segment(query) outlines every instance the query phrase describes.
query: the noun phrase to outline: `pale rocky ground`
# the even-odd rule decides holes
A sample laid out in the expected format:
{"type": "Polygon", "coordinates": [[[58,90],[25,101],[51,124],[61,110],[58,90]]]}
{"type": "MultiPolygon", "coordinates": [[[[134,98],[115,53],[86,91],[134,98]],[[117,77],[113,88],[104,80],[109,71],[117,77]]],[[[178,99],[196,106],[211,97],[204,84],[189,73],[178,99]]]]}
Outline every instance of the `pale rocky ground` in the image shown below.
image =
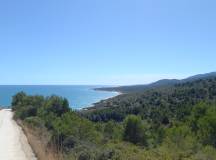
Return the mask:
{"type": "Polygon", "coordinates": [[[13,119],[13,114],[11,110],[9,109],[2,109],[4,110],[0,110],[0,160],[37,160],[28,142],[26,137],[23,132],[20,126],[18,126],[16,122],[13,119]]]}

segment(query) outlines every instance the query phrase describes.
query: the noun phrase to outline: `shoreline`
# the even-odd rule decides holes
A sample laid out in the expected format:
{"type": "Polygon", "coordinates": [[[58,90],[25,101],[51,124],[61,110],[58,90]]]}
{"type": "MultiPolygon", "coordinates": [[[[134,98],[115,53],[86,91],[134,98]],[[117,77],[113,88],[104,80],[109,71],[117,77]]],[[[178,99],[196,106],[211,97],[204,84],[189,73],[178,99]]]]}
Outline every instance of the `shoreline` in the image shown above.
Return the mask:
{"type": "MultiPolygon", "coordinates": [[[[101,89],[99,88],[94,88],[98,86],[96,86],[93,87],[88,89],[98,93],[100,95],[100,94],[102,95],[101,97],[99,96],[95,96],[95,98],[93,97],[91,101],[85,105],[78,107],[75,106],[77,105],[72,105],[71,103],[70,107],[71,109],[76,111],[87,110],[95,107],[95,104],[97,104],[103,101],[110,100],[108,99],[114,98],[123,94],[125,94],[119,91],[116,91],[106,90],[102,88],[101,89]],[[107,96],[104,96],[103,97],[103,93],[105,95],[107,94],[107,96]],[[108,94],[109,92],[111,94],[108,94]]],[[[1,105],[0,104],[0,109],[11,109],[11,106],[1,105]]],[[[83,97],[82,101],[85,101],[85,97],[83,97]]],[[[64,97],[63,94],[62,96],[64,97]]],[[[42,93],[41,95],[43,95],[42,93]]]]}
{"type": "Polygon", "coordinates": [[[96,102],[91,104],[90,106],[86,107],[80,109],[80,111],[87,111],[93,109],[95,109],[95,105],[97,104],[108,100],[119,96],[125,94],[119,91],[114,91],[102,90],[98,89],[97,91],[97,88],[92,89],[99,92],[112,92],[117,94],[118,95],[111,96],[107,98],[103,99],[100,100],[96,102]]]}
{"type": "Polygon", "coordinates": [[[1,101],[0,108],[11,108],[11,105],[12,97],[16,94],[22,91],[26,93],[27,94],[34,96],[34,95],[38,95],[42,96],[47,97],[54,95],[60,96],[67,99],[70,105],[70,108],[74,110],[80,110],[84,108],[94,107],[94,104],[106,99],[112,98],[119,95],[121,93],[113,91],[107,91],[97,90],[97,88],[101,87],[105,87],[107,86],[97,85],[64,85],[66,86],[61,85],[57,86],[55,85],[51,85],[57,87],[55,88],[45,85],[37,85],[39,86],[26,85],[30,88],[26,88],[22,86],[18,85],[11,86],[11,85],[7,86],[3,85],[1,91],[1,101]]]}

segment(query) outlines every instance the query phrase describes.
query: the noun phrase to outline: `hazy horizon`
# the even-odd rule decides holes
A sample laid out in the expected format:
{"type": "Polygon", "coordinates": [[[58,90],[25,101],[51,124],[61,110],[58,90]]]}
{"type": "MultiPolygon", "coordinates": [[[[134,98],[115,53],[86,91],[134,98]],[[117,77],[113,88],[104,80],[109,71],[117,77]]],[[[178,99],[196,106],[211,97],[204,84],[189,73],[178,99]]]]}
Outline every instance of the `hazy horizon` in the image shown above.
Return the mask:
{"type": "MultiPolygon", "coordinates": [[[[152,79],[152,75],[149,77],[145,77],[145,80],[140,83],[134,83],[118,84],[78,84],[80,83],[74,84],[69,84],[71,83],[65,84],[30,84],[32,83],[26,84],[0,84],[0,86],[5,86],[3,85],[8,86],[6,85],[11,86],[100,86],[98,87],[114,86],[135,85],[146,85],[159,81],[159,80],[170,79],[170,80],[175,79],[180,80],[188,78],[192,76],[194,76],[202,74],[207,74],[205,73],[197,73],[199,74],[185,76],[183,77],[173,77],[175,76],[171,77],[169,76],[165,77],[163,74],[163,77],[155,79],[155,80],[152,79]]],[[[131,79],[129,78],[134,78],[132,77],[128,77],[129,81],[131,79]]],[[[210,72],[207,73],[213,73],[214,71],[210,72]]],[[[155,76],[154,78],[156,78],[155,76]]]]}

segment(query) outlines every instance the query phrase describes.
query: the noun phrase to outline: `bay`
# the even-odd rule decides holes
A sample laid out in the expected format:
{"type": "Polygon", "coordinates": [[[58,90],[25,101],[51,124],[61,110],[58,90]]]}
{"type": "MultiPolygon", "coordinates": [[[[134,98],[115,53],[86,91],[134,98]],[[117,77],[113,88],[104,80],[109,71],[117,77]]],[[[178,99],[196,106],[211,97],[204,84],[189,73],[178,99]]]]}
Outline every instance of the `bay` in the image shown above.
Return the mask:
{"type": "Polygon", "coordinates": [[[102,87],[104,86],[99,86],[69,85],[0,85],[0,106],[11,106],[12,96],[19,92],[23,91],[28,94],[31,95],[39,95],[48,96],[55,95],[67,98],[70,104],[71,108],[75,109],[79,109],[87,107],[90,107],[92,104],[104,99],[106,99],[117,95],[119,94],[115,92],[97,91],[93,89],[95,88],[102,87]]]}

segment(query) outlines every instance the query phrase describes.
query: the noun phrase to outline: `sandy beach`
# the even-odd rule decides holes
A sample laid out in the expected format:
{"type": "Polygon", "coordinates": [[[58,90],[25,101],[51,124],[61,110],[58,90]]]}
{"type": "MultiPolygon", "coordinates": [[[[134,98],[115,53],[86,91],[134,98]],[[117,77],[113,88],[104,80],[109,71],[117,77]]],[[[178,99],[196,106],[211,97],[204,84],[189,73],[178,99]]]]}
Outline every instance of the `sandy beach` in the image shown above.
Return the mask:
{"type": "Polygon", "coordinates": [[[4,110],[0,110],[0,160],[36,160],[35,156],[29,144],[28,143],[27,139],[22,130],[13,119],[13,114],[11,110],[9,109],[2,109],[4,110]]]}

